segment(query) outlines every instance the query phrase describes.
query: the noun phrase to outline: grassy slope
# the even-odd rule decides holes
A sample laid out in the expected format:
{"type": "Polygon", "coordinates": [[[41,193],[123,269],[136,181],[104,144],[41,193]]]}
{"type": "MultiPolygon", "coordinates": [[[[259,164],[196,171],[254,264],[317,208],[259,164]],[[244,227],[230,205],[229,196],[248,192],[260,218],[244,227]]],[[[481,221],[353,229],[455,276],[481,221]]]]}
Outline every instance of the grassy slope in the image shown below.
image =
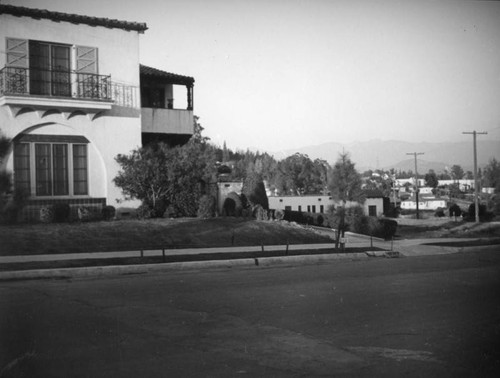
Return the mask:
{"type": "Polygon", "coordinates": [[[304,228],[283,222],[258,222],[251,219],[229,218],[199,219],[183,219],[127,220],[108,222],[12,225],[8,226],[0,226],[0,255],[44,254],[94,252],[166,248],[208,247],[231,246],[233,242],[235,246],[317,243],[331,242],[331,239],[304,228]]]}
{"type": "Polygon", "coordinates": [[[433,219],[425,219],[421,220],[411,219],[397,219],[398,225],[397,236],[401,238],[411,239],[416,238],[446,238],[450,237],[455,238],[496,238],[500,237],[500,222],[490,222],[475,224],[474,222],[456,221],[445,218],[435,218],[433,219]]]}

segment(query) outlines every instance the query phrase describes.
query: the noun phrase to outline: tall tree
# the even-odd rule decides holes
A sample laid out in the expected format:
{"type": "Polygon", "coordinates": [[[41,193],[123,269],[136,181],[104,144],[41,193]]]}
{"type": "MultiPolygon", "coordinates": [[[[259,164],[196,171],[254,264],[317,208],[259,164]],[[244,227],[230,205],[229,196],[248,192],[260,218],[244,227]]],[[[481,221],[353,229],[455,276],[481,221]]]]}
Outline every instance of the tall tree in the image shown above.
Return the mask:
{"type": "Polygon", "coordinates": [[[355,164],[351,160],[348,153],[340,154],[329,175],[329,190],[334,200],[342,202],[343,206],[338,211],[340,215],[337,230],[336,247],[338,247],[340,237],[344,237],[347,226],[345,222],[345,205],[347,201],[357,201],[361,203],[365,201],[361,187],[362,183],[361,177],[355,168],[355,164]]]}
{"type": "Polygon", "coordinates": [[[463,179],[465,173],[464,172],[463,168],[459,165],[453,165],[451,168],[451,175],[454,180],[459,180],[463,179]]]}
{"type": "Polygon", "coordinates": [[[353,201],[364,202],[361,186],[362,182],[360,174],[356,171],[355,164],[351,160],[348,153],[341,153],[335,163],[329,174],[328,187],[333,198],[338,201],[345,203],[348,201],[353,201]]]}
{"type": "Polygon", "coordinates": [[[430,169],[428,173],[424,176],[426,186],[430,187],[434,189],[437,188],[438,184],[438,178],[434,170],[430,169]]]}
{"type": "Polygon", "coordinates": [[[500,163],[494,158],[492,158],[484,169],[482,173],[483,173],[483,185],[486,187],[493,187],[500,191],[500,163]]]}
{"type": "Polygon", "coordinates": [[[264,209],[267,210],[269,209],[269,204],[264,183],[261,174],[254,172],[249,172],[245,179],[243,183],[242,192],[252,207],[259,205],[264,209]]]}
{"type": "Polygon", "coordinates": [[[224,163],[229,161],[230,160],[229,151],[227,148],[226,143],[226,141],[225,140],[223,144],[222,157],[222,162],[224,163]]]}

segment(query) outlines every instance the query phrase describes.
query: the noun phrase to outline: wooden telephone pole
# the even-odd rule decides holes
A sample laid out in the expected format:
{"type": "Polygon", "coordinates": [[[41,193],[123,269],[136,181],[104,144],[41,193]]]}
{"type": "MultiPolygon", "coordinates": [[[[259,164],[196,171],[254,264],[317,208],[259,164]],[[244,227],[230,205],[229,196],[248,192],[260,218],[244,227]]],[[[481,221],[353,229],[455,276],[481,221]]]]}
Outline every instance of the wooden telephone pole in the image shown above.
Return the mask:
{"type": "Polygon", "coordinates": [[[419,191],[418,180],[417,161],[417,157],[418,155],[422,155],[425,153],[420,153],[415,152],[411,153],[407,153],[407,155],[412,155],[414,156],[415,166],[415,183],[416,203],[416,218],[419,219],[419,191]]]}
{"type": "Polygon", "coordinates": [[[478,134],[481,135],[485,135],[488,133],[486,132],[481,132],[473,131],[471,132],[463,132],[463,134],[472,134],[473,136],[473,147],[474,169],[474,189],[475,211],[475,222],[479,224],[479,191],[478,193],[479,187],[477,171],[477,142],[476,137],[478,134]]]}

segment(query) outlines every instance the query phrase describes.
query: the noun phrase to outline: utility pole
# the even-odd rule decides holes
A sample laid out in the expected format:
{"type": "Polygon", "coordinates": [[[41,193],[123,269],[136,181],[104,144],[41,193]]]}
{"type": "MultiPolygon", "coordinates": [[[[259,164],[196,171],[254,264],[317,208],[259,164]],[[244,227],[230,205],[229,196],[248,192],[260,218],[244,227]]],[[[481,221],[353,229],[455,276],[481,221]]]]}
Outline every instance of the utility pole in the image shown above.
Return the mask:
{"type": "Polygon", "coordinates": [[[474,186],[475,208],[475,222],[479,224],[479,194],[478,190],[479,188],[477,170],[477,142],[476,137],[478,134],[481,135],[485,135],[488,133],[486,132],[478,132],[474,130],[475,131],[469,132],[463,132],[463,134],[472,134],[473,136],[473,147],[474,169],[474,186]]]}
{"type": "Polygon", "coordinates": [[[415,181],[416,205],[416,218],[419,219],[419,191],[418,180],[417,161],[417,157],[418,155],[422,155],[425,153],[420,153],[415,152],[411,153],[407,153],[407,155],[412,155],[414,156],[415,166],[415,181]]]}

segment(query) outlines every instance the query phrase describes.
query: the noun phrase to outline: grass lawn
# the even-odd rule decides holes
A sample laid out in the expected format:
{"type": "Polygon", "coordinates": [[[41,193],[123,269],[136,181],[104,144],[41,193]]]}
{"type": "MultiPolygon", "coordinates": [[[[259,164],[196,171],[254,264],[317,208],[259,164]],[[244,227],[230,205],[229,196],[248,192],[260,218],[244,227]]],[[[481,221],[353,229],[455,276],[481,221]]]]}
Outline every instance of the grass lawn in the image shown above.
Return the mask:
{"type": "Polygon", "coordinates": [[[106,222],[4,225],[0,226],[0,255],[22,255],[97,252],[171,248],[242,246],[319,243],[332,243],[331,239],[306,228],[285,222],[260,222],[250,219],[227,217],[204,219],[189,218],[183,219],[125,220],[106,222]]]}

